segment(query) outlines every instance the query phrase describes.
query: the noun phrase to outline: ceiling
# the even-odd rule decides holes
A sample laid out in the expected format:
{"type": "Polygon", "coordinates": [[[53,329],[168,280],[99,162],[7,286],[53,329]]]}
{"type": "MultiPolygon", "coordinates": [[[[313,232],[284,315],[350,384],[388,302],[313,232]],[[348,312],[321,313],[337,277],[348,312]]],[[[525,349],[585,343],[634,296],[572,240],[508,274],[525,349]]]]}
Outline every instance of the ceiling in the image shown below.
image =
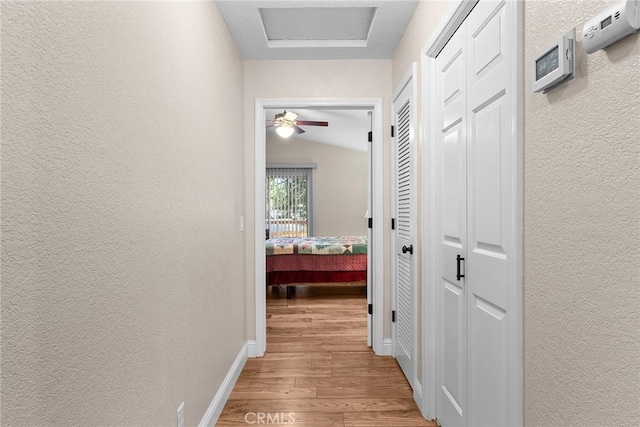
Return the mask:
{"type": "Polygon", "coordinates": [[[295,1],[269,0],[254,1],[250,0],[217,0],[216,3],[245,60],[332,59],[390,59],[408,24],[419,1],[415,0],[299,0],[295,1]]]}
{"type": "MultiPolygon", "coordinates": [[[[327,144],[340,147],[362,151],[368,151],[368,133],[370,129],[370,121],[367,110],[347,109],[310,109],[292,108],[291,111],[299,114],[298,120],[329,121],[329,127],[309,126],[301,126],[305,133],[292,136],[294,139],[327,144]]],[[[274,119],[275,114],[282,113],[284,109],[266,109],[266,118],[270,121],[274,119]]],[[[280,138],[276,133],[274,128],[267,128],[267,135],[280,138]]]]}
{"type": "MultiPolygon", "coordinates": [[[[216,0],[219,9],[245,60],[382,59],[391,58],[420,0],[265,0],[216,0]]],[[[305,133],[293,136],[292,138],[363,151],[368,149],[367,135],[370,129],[370,121],[366,110],[341,109],[294,108],[300,120],[329,121],[329,127],[304,126],[305,133]]],[[[266,111],[267,119],[272,120],[282,109],[266,111]]],[[[266,133],[279,137],[271,127],[266,133]]]]}

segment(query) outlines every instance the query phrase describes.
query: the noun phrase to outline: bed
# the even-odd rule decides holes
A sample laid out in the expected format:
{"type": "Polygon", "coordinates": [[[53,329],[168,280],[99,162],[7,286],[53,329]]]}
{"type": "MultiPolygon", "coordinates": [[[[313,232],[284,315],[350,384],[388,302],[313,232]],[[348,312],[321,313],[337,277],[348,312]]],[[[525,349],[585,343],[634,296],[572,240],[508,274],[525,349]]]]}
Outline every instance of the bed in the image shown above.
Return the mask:
{"type": "Polygon", "coordinates": [[[366,282],[367,276],[367,243],[366,236],[340,236],[336,237],[277,238],[266,240],[266,286],[287,285],[287,298],[291,297],[291,286],[328,283],[359,283],[366,282]]]}

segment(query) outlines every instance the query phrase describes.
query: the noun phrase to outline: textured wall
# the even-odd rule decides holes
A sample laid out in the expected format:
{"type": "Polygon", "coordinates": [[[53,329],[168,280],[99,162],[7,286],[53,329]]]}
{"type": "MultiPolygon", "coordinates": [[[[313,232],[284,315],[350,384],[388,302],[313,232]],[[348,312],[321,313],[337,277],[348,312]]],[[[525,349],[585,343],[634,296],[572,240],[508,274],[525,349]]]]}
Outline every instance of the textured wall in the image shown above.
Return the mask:
{"type": "MultiPolygon", "coordinates": [[[[245,131],[246,171],[245,180],[247,184],[246,201],[247,225],[246,239],[247,245],[247,289],[248,335],[251,340],[255,335],[255,303],[254,258],[255,254],[254,207],[254,147],[255,143],[254,130],[255,98],[329,98],[378,97],[383,99],[383,109],[384,129],[389,129],[389,99],[391,92],[391,60],[319,60],[317,61],[245,61],[245,131]]],[[[384,176],[383,180],[385,188],[384,205],[388,206],[389,171],[388,148],[388,134],[385,133],[384,146],[384,176]]],[[[389,233],[384,233],[385,260],[389,259],[388,247],[389,233]]],[[[390,337],[390,316],[386,316],[384,337],[390,337]]],[[[389,298],[388,287],[385,287],[385,313],[390,313],[388,304],[389,298]]],[[[388,283],[389,267],[384,265],[384,284],[388,283]]],[[[389,214],[386,210],[384,224],[389,224],[389,214]]]]}
{"type": "Polygon", "coordinates": [[[185,401],[187,425],[197,425],[245,339],[244,241],[238,226],[244,203],[243,90],[243,61],[212,2],[2,2],[2,278],[1,289],[2,341],[2,425],[85,425],[174,425],[178,405],[185,401]]]}
{"type": "Polygon", "coordinates": [[[267,162],[298,163],[316,163],[317,167],[313,173],[313,192],[315,235],[322,236],[359,235],[363,236],[367,234],[365,214],[367,210],[367,173],[368,153],[329,145],[291,138],[285,139],[269,133],[267,138],[266,155],[267,162]]]}
{"type": "Polygon", "coordinates": [[[640,127],[640,34],[636,33],[608,49],[586,56],[582,46],[581,27],[587,21],[611,1],[534,1],[526,3],[525,54],[525,247],[524,329],[525,340],[525,423],[529,425],[575,425],[640,426],[640,352],[639,161],[640,127]],[[546,95],[530,93],[529,60],[549,42],[574,25],[578,29],[577,77],[546,95]]]}

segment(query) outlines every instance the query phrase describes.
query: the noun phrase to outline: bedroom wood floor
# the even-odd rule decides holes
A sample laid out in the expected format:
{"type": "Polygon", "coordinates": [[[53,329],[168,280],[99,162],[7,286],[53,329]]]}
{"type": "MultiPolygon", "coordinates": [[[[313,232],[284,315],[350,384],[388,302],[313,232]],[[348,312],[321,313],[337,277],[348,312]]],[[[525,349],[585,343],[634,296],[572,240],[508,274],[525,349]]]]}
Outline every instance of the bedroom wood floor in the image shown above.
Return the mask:
{"type": "Polygon", "coordinates": [[[268,424],[272,426],[438,426],[435,422],[424,421],[413,399],[411,389],[395,360],[390,357],[375,356],[366,343],[366,292],[364,287],[324,287],[298,287],[292,299],[286,300],[284,289],[275,288],[267,293],[267,352],[263,358],[248,360],[218,421],[217,426],[245,426],[251,424],[267,424],[268,419],[258,420],[258,413],[270,413],[272,418],[268,424]],[[280,424],[274,423],[273,417],[278,417],[280,424]],[[295,422],[290,421],[289,412],[293,418],[295,422]]]}

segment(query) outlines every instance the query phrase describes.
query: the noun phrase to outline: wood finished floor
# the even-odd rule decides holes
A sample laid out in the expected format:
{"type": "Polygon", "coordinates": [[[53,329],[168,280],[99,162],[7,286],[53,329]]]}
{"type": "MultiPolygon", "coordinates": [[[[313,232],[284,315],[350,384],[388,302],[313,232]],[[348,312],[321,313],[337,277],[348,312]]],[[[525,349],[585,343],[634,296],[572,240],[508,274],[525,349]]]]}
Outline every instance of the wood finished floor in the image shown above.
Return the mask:
{"type": "MultiPolygon", "coordinates": [[[[394,358],[375,356],[366,343],[366,291],[364,287],[298,287],[293,298],[287,301],[283,288],[269,291],[267,297],[267,352],[263,358],[248,360],[218,421],[217,426],[249,426],[245,419],[245,413],[269,413],[286,422],[279,424],[269,423],[270,426],[427,426],[436,427],[436,422],[428,422],[423,419],[413,399],[412,391],[394,358]],[[290,424],[289,412],[296,422],[290,424]]],[[[250,414],[248,420],[256,424],[256,415],[250,414]]]]}

